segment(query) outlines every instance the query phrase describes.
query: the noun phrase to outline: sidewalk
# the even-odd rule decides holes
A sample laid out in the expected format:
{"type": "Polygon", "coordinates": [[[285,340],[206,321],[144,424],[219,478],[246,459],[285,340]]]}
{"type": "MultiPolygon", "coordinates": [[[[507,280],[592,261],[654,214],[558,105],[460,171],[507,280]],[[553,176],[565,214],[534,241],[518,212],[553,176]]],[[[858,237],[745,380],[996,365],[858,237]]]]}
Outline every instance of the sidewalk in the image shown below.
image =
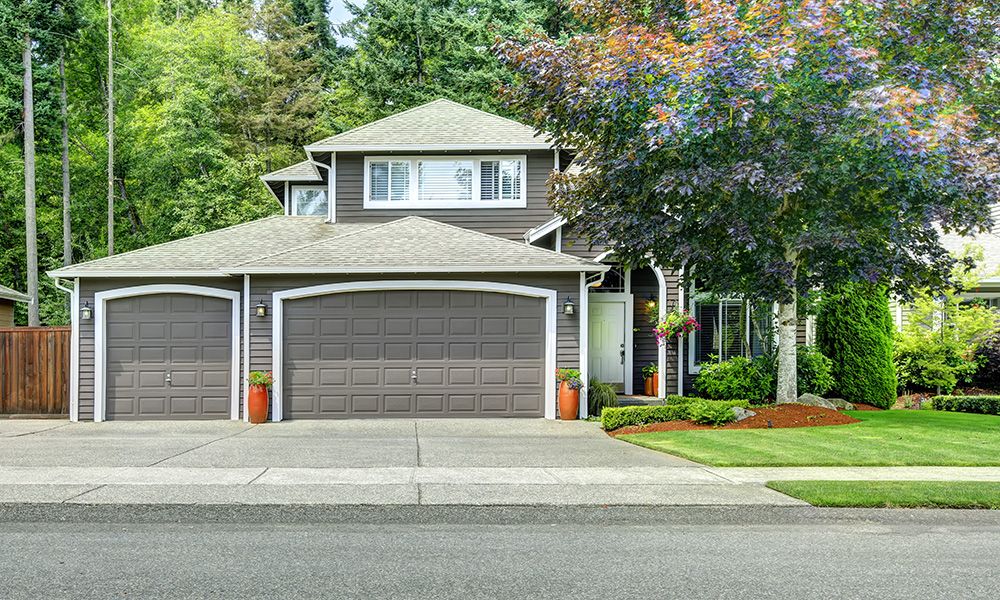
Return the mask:
{"type": "Polygon", "coordinates": [[[805,504],[762,486],[766,481],[787,479],[878,480],[1000,481],[1000,467],[890,467],[720,468],[696,466],[603,468],[599,467],[497,468],[396,467],[386,468],[225,468],[144,466],[138,467],[0,467],[0,503],[147,504],[315,504],[346,505],[708,505],[801,505],[805,504]]]}

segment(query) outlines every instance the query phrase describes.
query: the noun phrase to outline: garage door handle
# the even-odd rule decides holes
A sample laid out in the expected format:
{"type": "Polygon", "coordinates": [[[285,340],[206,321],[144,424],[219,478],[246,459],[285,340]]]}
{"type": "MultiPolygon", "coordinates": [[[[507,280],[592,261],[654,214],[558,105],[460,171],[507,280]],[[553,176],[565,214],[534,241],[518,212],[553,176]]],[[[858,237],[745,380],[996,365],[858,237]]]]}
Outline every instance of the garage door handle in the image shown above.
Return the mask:
{"type": "Polygon", "coordinates": [[[171,374],[170,372],[166,372],[165,377],[165,384],[168,386],[172,385],[171,384],[171,374]]]}
{"type": "Polygon", "coordinates": [[[411,373],[410,377],[412,382],[415,383],[417,382],[417,372],[415,369],[411,371],[411,373]]]}

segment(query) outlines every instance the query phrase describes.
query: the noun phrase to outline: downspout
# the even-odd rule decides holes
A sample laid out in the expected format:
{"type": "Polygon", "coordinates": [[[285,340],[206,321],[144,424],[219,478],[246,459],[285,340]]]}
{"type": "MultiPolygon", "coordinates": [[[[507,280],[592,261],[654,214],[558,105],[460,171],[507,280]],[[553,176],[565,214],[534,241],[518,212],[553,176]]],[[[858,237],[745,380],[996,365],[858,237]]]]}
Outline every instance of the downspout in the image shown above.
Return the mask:
{"type": "Polygon", "coordinates": [[[70,306],[71,331],[70,352],[69,410],[69,417],[71,422],[77,422],[79,418],[79,280],[75,278],[72,289],[64,286],[60,277],[53,277],[54,286],[58,289],[69,294],[71,299],[70,306]]]}

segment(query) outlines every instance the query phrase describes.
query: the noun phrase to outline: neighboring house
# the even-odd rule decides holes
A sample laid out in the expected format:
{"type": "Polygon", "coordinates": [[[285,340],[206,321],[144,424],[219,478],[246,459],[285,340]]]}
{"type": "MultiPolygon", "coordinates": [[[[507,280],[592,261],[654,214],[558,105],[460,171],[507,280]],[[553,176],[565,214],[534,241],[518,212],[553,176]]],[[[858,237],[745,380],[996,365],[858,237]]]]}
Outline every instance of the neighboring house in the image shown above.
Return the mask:
{"type": "Polygon", "coordinates": [[[438,100],[306,146],[307,160],[261,177],[285,214],[52,271],[50,276],[73,283],[72,419],[243,419],[246,375],[249,370],[273,370],[272,418],[467,417],[557,417],[554,369],[573,368],[618,386],[624,394],[642,390],[641,366],[657,362],[661,373],[659,395],[685,392],[701,359],[742,351],[739,302],[690,298],[705,328],[686,349],[681,341],[658,347],[648,321],[670,307],[684,307],[678,274],[650,266],[624,270],[607,251],[576,239],[572,225],[557,217],[548,205],[546,183],[551,171],[568,168],[573,157],[525,125],[445,100],[438,100]]]}
{"type": "Polygon", "coordinates": [[[0,285],[0,327],[14,327],[14,305],[17,301],[26,303],[31,300],[27,295],[7,287],[0,285]]]}

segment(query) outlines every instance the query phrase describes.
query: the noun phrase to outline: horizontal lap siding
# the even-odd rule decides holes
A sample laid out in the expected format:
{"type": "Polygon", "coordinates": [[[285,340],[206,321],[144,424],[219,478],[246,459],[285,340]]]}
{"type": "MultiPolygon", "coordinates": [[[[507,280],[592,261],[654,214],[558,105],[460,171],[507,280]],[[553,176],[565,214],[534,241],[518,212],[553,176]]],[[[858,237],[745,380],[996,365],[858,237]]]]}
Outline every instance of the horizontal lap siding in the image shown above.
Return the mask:
{"type": "MultiPolygon", "coordinates": [[[[364,155],[357,153],[338,153],[336,159],[336,221],[345,223],[364,222],[378,223],[390,221],[412,215],[416,215],[521,242],[526,231],[551,219],[554,214],[548,204],[547,180],[552,171],[554,156],[552,151],[533,151],[507,154],[527,154],[526,191],[527,208],[487,209],[466,208],[458,210],[452,209],[400,209],[396,210],[374,209],[363,209],[364,155]]],[[[490,155],[499,154],[485,151],[477,154],[490,155]]],[[[467,156],[471,153],[461,153],[455,157],[467,156]]]]}
{"type": "MultiPolygon", "coordinates": [[[[650,363],[657,364],[659,356],[659,349],[652,331],[650,316],[656,317],[656,307],[652,309],[652,315],[647,303],[650,297],[659,298],[659,286],[658,281],[652,269],[648,267],[632,271],[631,276],[631,286],[633,297],[633,370],[632,376],[634,393],[641,395],[644,391],[644,381],[641,368],[650,363]]],[[[668,362],[668,372],[670,366],[668,362]]]]}
{"type": "MultiPolygon", "coordinates": [[[[161,279],[120,278],[110,279],[80,279],[80,307],[87,305],[95,307],[95,296],[97,292],[136,286],[159,284],[164,285],[191,285],[242,291],[242,277],[232,278],[179,278],[165,281],[161,279]]],[[[95,318],[89,321],[79,320],[80,329],[79,336],[79,420],[90,420],[94,419],[94,405],[95,335],[96,309],[94,313],[95,318]]],[[[246,317],[241,307],[241,326],[240,333],[242,333],[242,319],[246,317]]],[[[242,372],[242,344],[241,349],[240,367],[242,372]]],[[[241,372],[241,381],[245,375],[241,372]]]]}

